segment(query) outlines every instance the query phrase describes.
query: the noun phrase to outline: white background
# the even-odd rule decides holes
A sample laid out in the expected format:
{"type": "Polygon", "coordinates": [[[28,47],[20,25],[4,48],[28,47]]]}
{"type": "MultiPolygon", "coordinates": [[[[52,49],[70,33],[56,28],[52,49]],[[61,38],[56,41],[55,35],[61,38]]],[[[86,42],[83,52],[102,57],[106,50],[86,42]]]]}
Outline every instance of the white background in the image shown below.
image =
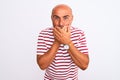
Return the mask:
{"type": "Polygon", "coordinates": [[[79,71],[79,80],[120,80],[120,64],[119,60],[120,54],[120,7],[120,1],[118,0],[40,0],[0,0],[0,80],[43,80],[44,72],[45,71],[40,70],[36,62],[36,46],[38,34],[42,29],[52,26],[50,17],[51,13],[51,9],[57,4],[62,3],[68,4],[73,9],[74,19],[73,24],[71,25],[78,27],[83,30],[85,31],[86,36],[89,50],[90,62],[88,69],[84,71],[80,70],[79,71]]]}

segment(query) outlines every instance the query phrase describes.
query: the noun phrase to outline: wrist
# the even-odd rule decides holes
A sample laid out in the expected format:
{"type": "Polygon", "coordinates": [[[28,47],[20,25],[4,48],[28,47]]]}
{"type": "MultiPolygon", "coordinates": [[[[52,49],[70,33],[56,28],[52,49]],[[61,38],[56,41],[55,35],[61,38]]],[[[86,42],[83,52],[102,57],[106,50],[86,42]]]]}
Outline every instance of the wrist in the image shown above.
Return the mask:
{"type": "Polygon", "coordinates": [[[69,43],[67,45],[71,46],[72,42],[73,41],[69,41],[69,43]]]}
{"type": "Polygon", "coordinates": [[[56,39],[53,44],[58,45],[56,46],[60,46],[60,44],[56,39]]]}
{"type": "Polygon", "coordinates": [[[68,42],[70,43],[64,45],[64,48],[68,50],[69,49],[70,49],[71,44],[72,46],[72,41],[68,42]]]}

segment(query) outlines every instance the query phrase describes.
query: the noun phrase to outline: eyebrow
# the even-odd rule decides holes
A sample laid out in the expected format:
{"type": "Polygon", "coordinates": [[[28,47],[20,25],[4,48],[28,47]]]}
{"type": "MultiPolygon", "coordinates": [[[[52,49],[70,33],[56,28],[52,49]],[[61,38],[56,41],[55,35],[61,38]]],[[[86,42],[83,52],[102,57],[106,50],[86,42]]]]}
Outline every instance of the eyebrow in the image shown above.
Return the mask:
{"type": "Polygon", "coordinates": [[[60,16],[54,15],[52,16],[54,17],[58,17],[60,16]]]}
{"type": "MultiPolygon", "coordinates": [[[[64,15],[66,16],[62,16],[65,17],[71,17],[68,15],[64,15]]],[[[58,17],[60,16],[54,15],[52,16],[54,17],[58,17]]]]}
{"type": "Polygon", "coordinates": [[[66,16],[62,16],[65,17],[71,17],[68,15],[64,15],[66,16]]]}

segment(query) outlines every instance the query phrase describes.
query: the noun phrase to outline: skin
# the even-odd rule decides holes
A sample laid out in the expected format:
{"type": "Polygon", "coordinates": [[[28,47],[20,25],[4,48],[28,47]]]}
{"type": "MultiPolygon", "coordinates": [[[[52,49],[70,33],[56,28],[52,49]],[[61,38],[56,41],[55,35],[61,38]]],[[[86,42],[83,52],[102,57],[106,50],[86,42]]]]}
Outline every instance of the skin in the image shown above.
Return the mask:
{"type": "Polygon", "coordinates": [[[68,51],[71,57],[74,62],[80,69],[85,70],[88,66],[89,62],[89,58],[88,54],[83,54],[82,52],[78,51],[76,47],[75,47],[73,42],[70,39],[71,32],[70,30],[70,26],[72,22],[73,19],[72,10],[69,6],[63,4],[59,4],[61,5],[58,5],[53,8],[51,17],[53,25],[54,29],[53,27],[53,32],[55,39],[52,46],[51,47],[45,54],[41,55],[37,55],[37,62],[39,66],[42,70],[46,69],[51,64],[54,59],[60,45],[61,44],[65,44],[69,45],[69,49],[68,51]]]}

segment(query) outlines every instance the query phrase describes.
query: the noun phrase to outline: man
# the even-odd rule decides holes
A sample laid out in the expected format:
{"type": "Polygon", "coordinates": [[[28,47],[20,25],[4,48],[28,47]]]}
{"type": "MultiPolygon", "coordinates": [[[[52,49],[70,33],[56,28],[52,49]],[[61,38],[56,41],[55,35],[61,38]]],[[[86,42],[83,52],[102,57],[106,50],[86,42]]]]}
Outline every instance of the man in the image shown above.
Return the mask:
{"type": "Polygon", "coordinates": [[[41,31],[38,38],[37,51],[37,62],[39,66],[42,70],[46,70],[44,80],[78,80],[78,68],[84,70],[88,67],[89,59],[88,53],[88,49],[86,45],[86,41],[85,39],[84,32],[83,31],[73,27],[71,25],[73,18],[72,9],[68,6],[64,4],[60,4],[60,5],[55,6],[52,11],[51,19],[52,19],[53,26],[52,28],[48,28],[44,30],[41,31]]]}

